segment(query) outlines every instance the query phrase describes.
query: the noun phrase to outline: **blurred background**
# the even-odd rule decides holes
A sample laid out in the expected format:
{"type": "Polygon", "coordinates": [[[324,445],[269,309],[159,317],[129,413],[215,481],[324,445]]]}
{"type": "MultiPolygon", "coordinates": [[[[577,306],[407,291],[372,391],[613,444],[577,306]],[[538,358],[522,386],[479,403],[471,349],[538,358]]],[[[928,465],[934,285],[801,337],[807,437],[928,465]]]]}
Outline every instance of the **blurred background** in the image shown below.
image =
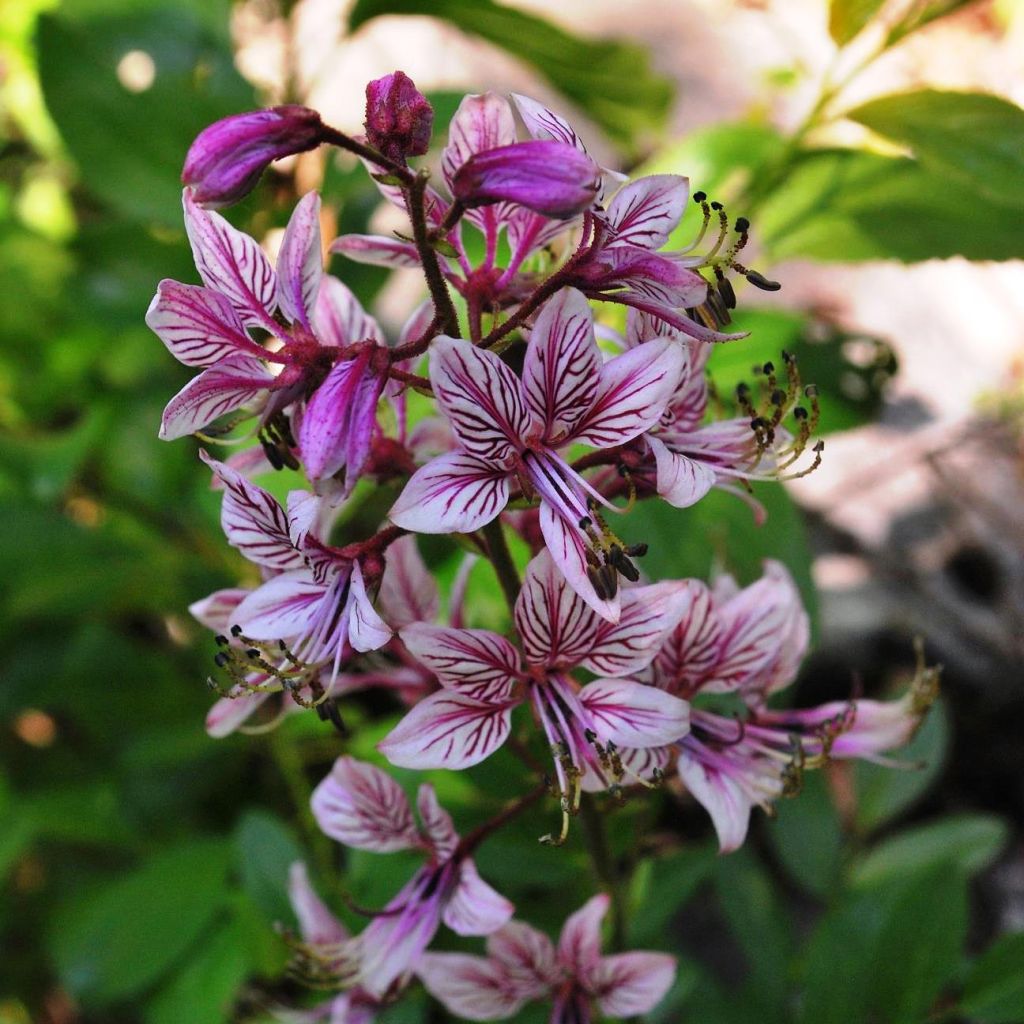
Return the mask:
{"type": "MultiPolygon", "coordinates": [[[[218,504],[191,442],[158,442],[160,409],[188,378],[142,321],[159,278],[197,281],[181,224],[179,170],[189,142],[212,119],[261,105],[303,101],[345,131],[360,130],[365,82],[401,67],[434,101],[438,139],[464,91],[527,92],[570,117],[599,159],[625,170],[677,172],[754,223],[752,264],[784,285],[777,295],[742,293],[739,323],[752,338],[717,350],[710,366],[723,397],[759,363],[789,349],[821,393],[824,464],[804,480],[756,487],[770,517],[758,528],[745,504],[717,492],[692,510],[640,510],[632,521],[656,551],[644,564],[656,577],[728,570],[750,581],[766,556],[782,559],[799,579],[814,617],[816,646],[789,698],[798,703],[898,694],[912,672],[914,635],[944,668],[943,697],[905,756],[913,771],[834,764],[770,820],[758,812],[747,848],[723,859],[700,809],[666,801],[653,820],[627,804],[613,834],[633,914],[630,942],[681,956],[679,982],[653,1020],[712,1023],[1024,1022],[1024,187],[1024,8],[1015,2],[835,0],[569,0],[496,4],[488,0],[0,0],[0,507],[0,680],[0,1023],[203,1024],[266,1018],[275,1005],[302,1002],[273,923],[291,921],[283,886],[289,862],[306,857],[325,893],[339,895],[338,851],[316,834],[307,809],[309,791],[343,749],[368,758],[398,709],[355,704],[356,737],[345,744],[312,716],[295,716],[276,732],[211,741],[203,731],[211,646],[186,605],[246,572],[219,532],[218,504]]],[[[297,195],[323,189],[326,236],[390,225],[364,172],[345,158],[313,153],[280,164],[230,218],[272,246],[297,195]]],[[[594,888],[584,849],[540,850],[541,820],[487,845],[477,863],[529,920],[552,928],[594,888]]],[[[517,763],[500,761],[437,783],[460,823],[476,821],[507,796],[517,763]]],[[[332,267],[392,330],[418,298],[416,280],[335,259],[332,267]]],[[[351,854],[343,886],[369,905],[387,898],[409,861],[351,854]]],[[[394,1024],[446,1020],[418,994],[381,1017],[394,1024]]]]}

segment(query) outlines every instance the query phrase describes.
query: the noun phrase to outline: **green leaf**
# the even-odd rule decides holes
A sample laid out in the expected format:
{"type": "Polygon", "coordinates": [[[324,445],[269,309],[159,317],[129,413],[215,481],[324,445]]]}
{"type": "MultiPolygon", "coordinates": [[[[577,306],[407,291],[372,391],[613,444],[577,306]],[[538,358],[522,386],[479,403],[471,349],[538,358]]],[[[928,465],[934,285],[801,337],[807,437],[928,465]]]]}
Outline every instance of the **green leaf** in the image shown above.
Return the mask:
{"type": "Polygon", "coordinates": [[[271,921],[286,921],[291,919],[290,904],[287,895],[288,873],[292,863],[303,858],[302,850],[290,829],[267,811],[253,810],[244,814],[237,825],[235,838],[242,885],[255,904],[260,907],[271,921]]]}
{"type": "Polygon", "coordinates": [[[1024,1019],[1024,931],[1002,936],[974,963],[967,978],[957,1010],[979,1024],[1017,1024],[1024,1019]]]}
{"type": "Polygon", "coordinates": [[[945,703],[940,700],[930,711],[910,744],[900,750],[896,756],[910,767],[905,770],[895,770],[890,766],[858,761],[853,766],[857,802],[855,822],[858,830],[865,833],[874,830],[912,806],[934,783],[944,767],[949,739],[949,726],[945,703]]]}
{"type": "Polygon", "coordinates": [[[607,40],[586,40],[573,35],[547,19],[488,0],[357,0],[348,19],[351,32],[377,16],[391,14],[428,15],[449,21],[464,31],[503,48],[536,69],[557,89],[600,125],[614,141],[629,149],[636,149],[641,135],[663,128],[673,94],[671,81],[651,70],[649,52],[637,43],[607,40]]]}
{"type": "Polygon", "coordinates": [[[1018,204],[1024,192],[1024,109],[995,95],[979,93],[922,90],[896,95],[885,96],[846,112],[845,116],[906,147],[925,165],[946,173],[979,194],[997,203],[1018,204]]]}
{"type": "Polygon", "coordinates": [[[782,864],[796,883],[820,898],[826,898],[833,889],[840,874],[843,838],[838,815],[830,795],[826,777],[822,772],[807,773],[800,793],[793,799],[781,800],[776,804],[777,818],[767,823],[766,831],[782,864]]]}
{"type": "Polygon", "coordinates": [[[186,1007],[189,1024],[220,1024],[233,1018],[231,1012],[233,1002],[250,969],[247,951],[245,928],[238,919],[231,919],[204,940],[196,954],[149,1003],[145,1017],[147,1024],[180,1024],[186,1007]]]}
{"type": "Polygon", "coordinates": [[[890,32],[887,41],[887,45],[893,45],[911,33],[938,19],[955,12],[976,0],[916,0],[909,7],[906,13],[890,32]]]}
{"type": "Polygon", "coordinates": [[[228,848],[222,840],[198,840],[161,852],[130,874],[96,891],[71,908],[57,911],[49,943],[63,984],[75,995],[98,1004],[110,1003],[138,993],[167,974],[212,922],[227,897],[228,848]]]}
{"type": "Polygon", "coordinates": [[[892,879],[921,873],[937,866],[953,866],[967,874],[974,874],[992,863],[1007,842],[1009,832],[1006,823],[996,817],[985,815],[962,815],[942,819],[934,823],[907,830],[879,843],[858,862],[852,871],[850,881],[853,886],[865,889],[875,887],[892,879]]]}
{"type": "Polygon", "coordinates": [[[959,963],[967,926],[967,887],[965,875],[941,865],[915,877],[895,902],[879,937],[872,980],[873,1002],[880,1021],[892,1024],[917,1024],[927,1018],[932,1004],[953,976],[959,963]]]}
{"type": "Polygon", "coordinates": [[[883,0],[831,0],[829,11],[829,33],[838,45],[843,46],[855,37],[865,26],[882,6],[883,0]]]}
{"type": "Polygon", "coordinates": [[[107,203],[135,219],[174,225],[180,224],[180,172],[187,147],[202,128],[221,117],[254,106],[253,91],[236,72],[229,47],[186,8],[179,6],[142,12],[72,18],[62,15],[41,16],[37,40],[42,85],[46,102],[88,188],[107,203]],[[150,57],[156,74],[150,86],[132,91],[120,82],[117,68],[126,54],[137,52],[150,57]]]}
{"type": "Polygon", "coordinates": [[[702,846],[688,847],[663,857],[642,859],[633,876],[630,893],[631,906],[629,948],[645,948],[651,945],[664,945],[669,936],[669,926],[673,918],[687,902],[700,884],[712,874],[717,860],[717,847],[707,844],[702,846]]]}
{"type": "Polygon", "coordinates": [[[1024,195],[1013,203],[1001,203],[981,195],[944,171],[912,159],[847,149],[824,149],[805,152],[791,169],[782,185],[767,198],[758,215],[759,237],[771,261],[802,257],[828,262],[852,262],[876,259],[892,259],[909,262],[960,255],[973,260],[1005,260],[1024,256],[1024,237],[1018,227],[1024,217],[1024,195]]]}

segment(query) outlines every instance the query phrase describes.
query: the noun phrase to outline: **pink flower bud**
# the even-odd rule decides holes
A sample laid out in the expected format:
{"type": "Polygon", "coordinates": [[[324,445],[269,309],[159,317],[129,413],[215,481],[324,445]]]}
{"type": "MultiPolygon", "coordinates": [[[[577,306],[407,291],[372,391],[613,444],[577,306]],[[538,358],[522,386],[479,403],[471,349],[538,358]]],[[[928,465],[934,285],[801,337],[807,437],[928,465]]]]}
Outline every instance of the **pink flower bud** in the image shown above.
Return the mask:
{"type": "Polygon", "coordinates": [[[199,134],[189,149],[182,173],[182,183],[192,188],[194,201],[211,208],[226,205],[242,198],[250,192],[266,167],[275,159],[315,148],[321,140],[322,123],[316,111],[297,105],[288,105],[226,117],[210,125],[199,134]]]}
{"type": "Polygon", "coordinates": [[[601,182],[601,169],[588,155],[572,146],[554,140],[534,140],[504,146],[476,153],[463,163],[454,176],[452,186],[455,197],[470,208],[506,201],[517,203],[543,215],[566,220],[591,206],[598,194],[601,182]]]}
{"type": "Polygon", "coordinates": [[[399,70],[391,74],[370,82],[366,88],[366,129],[368,143],[391,159],[400,161],[409,156],[425,155],[429,147],[434,115],[431,105],[417,89],[411,79],[399,70]]]}

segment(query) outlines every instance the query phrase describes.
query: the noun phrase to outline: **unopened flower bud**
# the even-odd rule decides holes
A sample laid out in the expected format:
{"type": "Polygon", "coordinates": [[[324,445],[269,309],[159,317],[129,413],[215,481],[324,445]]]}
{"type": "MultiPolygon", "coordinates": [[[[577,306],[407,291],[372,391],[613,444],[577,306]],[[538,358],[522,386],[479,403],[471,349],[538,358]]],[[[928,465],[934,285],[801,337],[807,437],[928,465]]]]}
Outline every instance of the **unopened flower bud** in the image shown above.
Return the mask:
{"type": "Polygon", "coordinates": [[[391,74],[370,82],[366,88],[366,118],[365,125],[368,143],[390,159],[399,161],[409,156],[425,155],[429,147],[434,115],[431,105],[407,75],[399,70],[391,74]]]}
{"type": "Polygon", "coordinates": [[[597,196],[601,182],[601,169],[588,155],[567,144],[551,140],[533,140],[495,148],[474,154],[456,172],[452,184],[454,195],[464,206],[471,208],[506,201],[514,202],[546,216],[559,219],[570,218],[591,206],[597,196]]]}
{"type": "Polygon", "coordinates": [[[211,124],[199,134],[189,149],[182,173],[182,183],[192,188],[195,201],[207,207],[223,206],[239,200],[250,192],[266,167],[276,159],[315,148],[321,140],[322,123],[318,112],[299,105],[287,105],[231,116],[211,124]]]}

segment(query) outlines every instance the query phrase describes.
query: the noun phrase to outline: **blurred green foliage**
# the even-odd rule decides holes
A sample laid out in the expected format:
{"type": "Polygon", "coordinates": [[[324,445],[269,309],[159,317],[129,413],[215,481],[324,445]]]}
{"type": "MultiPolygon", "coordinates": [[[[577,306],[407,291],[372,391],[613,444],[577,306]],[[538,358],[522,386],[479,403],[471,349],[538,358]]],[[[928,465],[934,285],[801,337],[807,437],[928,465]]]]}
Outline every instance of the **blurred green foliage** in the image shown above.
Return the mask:
{"type": "MultiPolygon", "coordinates": [[[[195,280],[180,219],[178,171],[190,139],[211,120],[260,102],[232,61],[228,1],[24,0],[0,7],[0,44],[5,67],[0,174],[0,429],[0,504],[6,532],[0,554],[0,636],[6,651],[0,700],[0,872],[9,892],[0,909],[0,1020],[211,1024],[267,1014],[278,1001],[304,998],[283,980],[286,952],[272,926],[291,921],[283,886],[288,863],[302,855],[337,908],[343,888],[371,906],[388,899],[414,868],[408,857],[350,853],[341,879],[339,852],[311,827],[308,791],[342,750],[375,760],[374,743],[397,721],[398,707],[351,707],[352,737],[344,742],[312,716],[293,716],[276,734],[209,741],[201,727],[210,698],[202,684],[213,648],[184,612],[189,602],[246,573],[219,533],[217,500],[189,442],[166,446],[155,438],[161,407],[188,377],[143,326],[142,316],[160,277],[195,280]]],[[[629,803],[613,817],[612,846],[629,872],[630,941],[681,955],[679,983],[652,1021],[914,1024],[965,1017],[986,1024],[1024,1020],[1022,935],[1007,935],[979,958],[965,956],[969,880],[998,854],[1007,834],[999,820],[970,814],[899,828],[900,820],[941,776],[950,729],[940,708],[906,755],[929,766],[918,774],[865,765],[816,776],[742,854],[720,859],[706,837],[681,842],[670,802],[629,803]],[[726,931],[729,965],[704,960],[689,910],[711,907],[726,931]]],[[[756,117],[658,143],[645,169],[688,172],[694,183],[757,214],[764,261],[1022,257],[1022,111],[999,98],[922,92],[878,100],[846,113],[907,153],[812,148],[803,132],[785,138],[756,117]]],[[[636,43],[580,39],[536,15],[494,2],[359,0],[349,17],[352,29],[383,13],[422,13],[442,18],[530,64],[631,157],[650,151],[665,125],[672,89],[636,43]]],[[[759,529],[746,505],[720,494],[684,513],[642,506],[625,527],[652,542],[651,573],[705,575],[714,567],[750,580],[769,556],[793,569],[813,609],[809,548],[799,511],[781,488],[758,487],[769,521],[759,529]]],[[[711,365],[723,394],[785,347],[824,395],[823,433],[864,422],[875,410],[896,358],[881,339],[852,338],[801,311],[751,311],[738,318],[752,342],[720,349],[711,365]]],[[[550,813],[539,808],[482,847],[477,864],[530,921],[553,930],[598,884],[579,836],[558,852],[537,845],[550,813]]],[[[468,773],[431,777],[462,829],[482,820],[531,783],[517,759],[501,754],[468,773]]],[[[360,170],[330,163],[323,188],[344,232],[363,230],[378,199],[360,170]]],[[[284,221],[292,196],[269,185],[230,216],[261,231],[284,221]]],[[[473,624],[502,626],[505,616],[488,566],[473,571],[473,624]]],[[[856,37],[880,4],[862,1],[833,3],[829,30],[840,45],[856,37]]],[[[891,44],[962,4],[919,2],[886,36],[891,44]]],[[[380,271],[350,264],[338,269],[366,303],[383,283],[380,271]]],[[[393,1024],[439,1020],[418,993],[382,1017],[393,1024]]],[[[446,541],[422,546],[447,593],[457,560],[446,541]]]]}

